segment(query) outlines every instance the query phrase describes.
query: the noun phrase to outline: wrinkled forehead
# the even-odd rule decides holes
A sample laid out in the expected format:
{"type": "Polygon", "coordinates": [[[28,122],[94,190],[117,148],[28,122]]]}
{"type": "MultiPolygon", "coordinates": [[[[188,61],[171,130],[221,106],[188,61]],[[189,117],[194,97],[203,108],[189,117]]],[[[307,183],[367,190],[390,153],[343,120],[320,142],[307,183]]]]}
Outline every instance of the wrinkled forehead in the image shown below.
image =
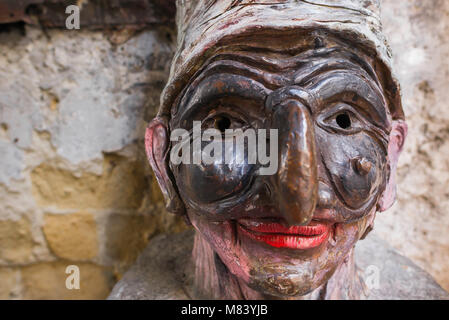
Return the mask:
{"type": "Polygon", "coordinates": [[[206,60],[184,88],[172,110],[172,119],[183,117],[196,108],[200,108],[205,104],[216,99],[231,97],[253,100],[262,105],[269,94],[280,88],[293,85],[312,90],[325,100],[332,95],[351,93],[354,99],[363,99],[372,110],[373,116],[387,132],[391,124],[391,118],[381,80],[376,72],[376,64],[375,55],[364,51],[326,31],[316,30],[312,32],[304,32],[299,38],[297,33],[290,38],[286,36],[274,37],[270,34],[255,35],[251,38],[243,39],[220,50],[206,60]],[[263,44],[272,39],[268,48],[263,44]]]}

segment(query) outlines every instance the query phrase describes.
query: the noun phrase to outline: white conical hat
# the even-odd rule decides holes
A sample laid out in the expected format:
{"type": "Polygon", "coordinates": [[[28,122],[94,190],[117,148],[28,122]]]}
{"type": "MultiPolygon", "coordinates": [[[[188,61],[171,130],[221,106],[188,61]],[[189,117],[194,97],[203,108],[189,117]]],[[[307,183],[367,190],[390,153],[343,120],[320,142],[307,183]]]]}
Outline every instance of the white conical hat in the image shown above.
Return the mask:
{"type": "Polygon", "coordinates": [[[189,80],[202,65],[207,58],[218,52],[233,40],[243,42],[254,34],[269,30],[273,31],[273,37],[280,34],[297,30],[305,30],[324,29],[340,36],[356,46],[365,49],[376,61],[378,65],[375,69],[382,81],[387,100],[388,106],[393,118],[404,118],[403,114],[399,86],[392,72],[391,52],[382,31],[382,27],[380,19],[380,7],[379,0],[221,0],[177,0],[177,17],[178,35],[177,50],[174,57],[168,82],[162,94],[159,115],[165,115],[169,116],[171,108],[180,93],[189,80]]]}

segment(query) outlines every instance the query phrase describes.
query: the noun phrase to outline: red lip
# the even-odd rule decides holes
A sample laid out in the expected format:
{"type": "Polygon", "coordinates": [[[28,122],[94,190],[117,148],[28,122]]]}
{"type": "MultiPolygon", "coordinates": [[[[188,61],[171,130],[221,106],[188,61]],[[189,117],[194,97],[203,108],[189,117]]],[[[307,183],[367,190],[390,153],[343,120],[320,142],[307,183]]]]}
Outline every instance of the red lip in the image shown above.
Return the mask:
{"type": "Polygon", "coordinates": [[[239,228],[244,234],[253,239],[259,241],[264,242],[274,247],[281,248],[302,249],[302,250],[316,247],[323,243],[327,238],[330,232],[330,226],[313,220],[308,226],[297,226],[287,227],[275,222],[264,222],[247,219],[242,219],[237,222],[239,222],[239,228]]]}

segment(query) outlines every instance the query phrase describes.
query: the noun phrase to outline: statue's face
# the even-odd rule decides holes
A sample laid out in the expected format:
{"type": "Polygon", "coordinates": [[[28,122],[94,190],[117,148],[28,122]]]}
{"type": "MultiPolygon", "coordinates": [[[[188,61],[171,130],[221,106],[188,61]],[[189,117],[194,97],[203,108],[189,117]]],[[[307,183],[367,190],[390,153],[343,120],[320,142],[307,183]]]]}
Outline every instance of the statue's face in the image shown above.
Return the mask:
{"type": "MultiPolygon", "coordinates": [[[[170,122],[170,131],[181,127],[192,133],[193,121],[201,121],[202,129],[215,128],[225,134],[225,129],[266,129],[269,138],[269,129],[277,129],[277,139],[257,139],[257,146],[263,143],[270,154],[270,145],[277,144],[276,154],[273,159],[277,164],[272,174],[261,174],[261,169],[268,166],[259,162],[251,163],[248,155],[254,142],[246,143],[243,149],[231,152],[234,161],[217,161],[207,164],[169,164],[170,170],[190,221],[207,241],[232,273],[248,286],[265,294],[280,296],[304,295],[326,282],[372,223],[378,205],[389,182],[391,164],[388,159],[389,151],[399,153],[403,139],[393,139],[396,146],[389,145],[394,125],[388,112],[383,91],[369,63],[344,48],[332,49],[318,46],[313,49],[291,56],[245,52],[235,53],[216,57],[207,63],[185,89],[170,122]]],[[[199,142],[203,151],[211,142],[199,142]]]]}

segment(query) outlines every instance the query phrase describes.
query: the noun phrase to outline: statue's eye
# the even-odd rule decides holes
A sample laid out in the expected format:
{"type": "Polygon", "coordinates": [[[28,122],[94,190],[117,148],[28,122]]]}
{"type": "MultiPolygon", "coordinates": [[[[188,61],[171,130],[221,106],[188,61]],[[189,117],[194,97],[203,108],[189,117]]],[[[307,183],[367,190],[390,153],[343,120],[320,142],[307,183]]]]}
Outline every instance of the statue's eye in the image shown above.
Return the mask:
{"type": "Polygon", "coordinates": [[[236,129],[243,128],[247,127],[246,122],[240,117],[236,115],[231,115],[224,113],[219,113],[221,114],[212,115],[203,120],[203,129],[207,129],[211,128],[219,130],[223,135],[227,129],[236,129]]]}
{"type": "Polygon", "coordinates": [[[344,112],[336,116],[336,119],[335,119],[338,126],[342,129],[349,129],[351,126],[351,119],[350,115],[346,112],[344,112]]]}
{"type": "Polygon", "coordinates": [[[338,133],[347,134],[351,134],[359,132],[363,127],[363,123],[360,118],[356,113],[351,107],[344,105],[338,105],[326,111],[319,115],[317,119],[319,126],[326,130],[338,133]]]}
{"type": "Polygon", "coordinates": [[[224,133],[227,128],[228,130],[231,126],[231,119],[230,121],[229,117],[223,116],[219,116],[214,119],[214,128],[219,130],[220,132],[224,133]]]}

